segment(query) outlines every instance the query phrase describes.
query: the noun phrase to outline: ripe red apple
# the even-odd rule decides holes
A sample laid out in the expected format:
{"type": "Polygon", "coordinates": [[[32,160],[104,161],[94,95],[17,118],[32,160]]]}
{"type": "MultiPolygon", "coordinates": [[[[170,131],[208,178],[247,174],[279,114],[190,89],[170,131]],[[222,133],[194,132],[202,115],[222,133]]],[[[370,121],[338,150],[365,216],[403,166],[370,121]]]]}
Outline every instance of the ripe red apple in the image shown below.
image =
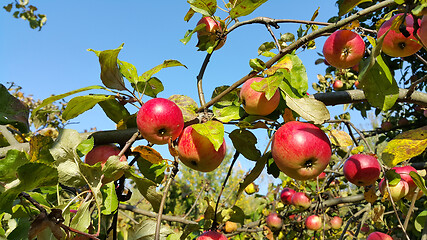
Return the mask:
{"type": "Polygon", "coordinates": [[[254,82],[259,82],[264,79],[260,77],[256,77],[248,80],[242,85],[240,92],[240,98],[242,102],[243,107],[248,114],[255,115],[265,116],[270,114],[276,109],[279,104],[280,100],[280,93],[278,89],[270,100],[267,99],[264,92],[259,92],[254,90],[250,85],[254,82]]]}
{"type": "Polygon", "coordinates": [[[362,38],[356,33],[349,30],[338,30],[329,36],[326,40],[323,47],[323,54],[325,58],[329,64],[337,68],[346,69],[358,64],[362,58],[364,54],[365,50],[365,44],[362,38]]]}
{"type": "Polygon", "coordinates": [[[144,103],[138,112],[137,117],[137,125],[140,132],[143,137],[148,141],[154,144],[167,144],[169,141],[169,139],[174,140],[180,135],[184,126],[184,122],[182,113],[179,107],[173,102],[167,99],[161,98],[154,98],[144,103]]]}
{"type": "MultiPolygon", "coordinates": [[[[85,157],[85,163],[92,165],[97,164],[95,163],[100,162],[103,167],[104,165],[110,156],[118,155],[120,153],[120,149],[114,145],[97,145],[99,146],[94,146],[94,147],[85,157]]],[[[126,156],[122,155],[124,156],[121,156],[120,161],[127,161],[126,156]]]]}
{"type": "Polygon", "coordinates": [[[335,91],[340,90],[343,86],[343,82],[340,80],[335,80],[333,83],[333,88],[335,91]]]}
{"type": "Polygon", "coordinates": [[[303,209],[307,209],[310,207],[311,203],[311,201],[309,197],[303,192],[296,192],[292,195],[291,200],[292,205],[294,205],[303,209]]]}
{"type": "Polygon", "coordinates": [[[341,228],[342,224],[342,218],[338,216],[333,216],[335,217],[332,217],[330,221],[330,225],[332,229],[337,230],[341,228]]]}
{"type": "MultiPolygon", "coordinates": [[[[197,35],[199,40],[199,42],[197,46],[202,48],[202,50],[206,50],[208,48],[204,46],[207,45],[213,45],[217,41],[219,36],[219,32],[223,30],[222,29],[220,22],[216,20],[209,16],[204,16],[206,17],[202,17],[198,22],[197,25],[203,24],[207,25],[203,28],[202,29],[197,31],[197,35]]],[[[216,50],[220,50],[218,49],[222,48],[225,43],[226,39],[226,37],[220,41],[215,49],[216,50]]]]}
{"type": "Polygon", "coordinates": [[[392,240],[394,239],[390,236],[384,233],[380,232],[372,232],[371,235],[370,233],[366,239],[367,240],[392,240]]]}
{"type": "MultiPolygon", "coordinates": [[[[389,185],[390,191],[390,195],[394,202],[399,201],[399,200],[407,195],[409,191],[409,186],[407,182],[403,180],[402,179],[399,183],[393,186],[389,185]]],[[[380,182],[379,187],[381,194],[383,195],[387,192],[388,192],[386,188],[386,183],[384,179],[383,178],[380,182]]]]}
{"type": "Polygon", "coordinates": [[[350,182],[358,186],[367,186],[375,183],[379,176],[381,171],[380,165],[377,159],[373,156],[365,154],[355,154],[346,160],[343,166],[343,170],[345,178],[350,182]]]}
{"type": "MultiPolygon", "coordinates": [[[[405,19],[405,23],[406,29],[409,33],[409,37],[405,37],[402,33],[391,29],[385,37],[383,42],[382,49],[384,53],[392,57],[406,57],[412,55],[421,49],[422,47],[417,41],[417,40],[413,34],[414,30],[414,19],[412,15],[408,14],[405,19]]],[[[384,22],[378,31],[378,38],[387,32],[391,27],[394,21],[398,16],[402,16],[404,14],[397,14],[388,20],[384,22]]],[[[420,25],[422,23],[418,20],[420,25]]]]}
{"type": "Polygon", "coordinates": [[[178,140],[178,145],[177,150],[179,158],[183,164],[195,170],[203,172],[208,172],[212,171],[218,167],[222,162],[226,154],[226,144],[224,140],[218,151],[216,151],[213,144],[207,137],[200,134],[194,130],[192,126],[187,126],[182,132],[178,140]]]}
{"type": "Polygon", "coordinates": [[[276,213],[271,213],[267,216],[266,220],[266,223],[269,228],[274,232],[275,231],[277,231],[281,229],[283,224],[283,221],[280,215],[276,213]]]}
{"type": "Polygon", "coordinates": [[[281,200],[282,202],[288,205],[292,204],[291,199],[292,201],[292,196],[297,192],[293,189],[289,188],[284,188],[281,192],[281,196],[280,194],[281,200]]]}
{"type": "Polygon", "coordinates": [[[424,46],[427,47],[427,15],[424,15],[422,19],[420,24],[420,28],[418,32],[419,37],[421,40],[424,46]]]}
{"type": "Polygon", "coordinates": [[[320,180],[321,180],[325,179],[326,175],[326,174],[327,173],[323,172],[321,173],[316,177],[320,180]]]}
{"type": "Polygon", "coordinates": [[[220,232],[212,231],[206,231],[198,237],[197,238],[196,240],[227,240],[227,237],[221,233],[220,232]]]}
{"type": "Polygon", "coordinates": [[[311,215],[306,218],[305,224],[307,229],[311,230],[316,231],[322,228],[322,219],[317,215],[311,215]]]}
{"type": "Polygon", "coordinates": [[[381,123],[381,129],[385,131],[390,131],[392,129],[393,125],[392,123],[388,121],[385,121],[381,123]]]}
{"type": "Polygon", "coordinates": [[[331,144],[326,134],[316,126],[310,123],[306,123],[295,121],[291,121],[286,123],[277,130],[273,138],[271,150],[274,161],[280,170],[290,177],[299,180],[306,180],[315,178],[328,166],[331,156],[331,144]]]}
{"type": "MultiPolygon", "coordinates": [[[[409,187],[409,191],[405,198],[409,200],[412,200],[412,196],[413,196],[417,187],[417,186],[410,175],[408,174],[412,171],[417,172],[417,171],[414,167],[407,165],[409,166],[402,166],[398,167],[398,166],[391,168],[393,169],[397,172],[396,173],[400,174],[401,179],[407,182],[409,187]]],[[[419,191],[418,196],[419,199],[423,194],[423,192],[421,191],[419,191]]]]}

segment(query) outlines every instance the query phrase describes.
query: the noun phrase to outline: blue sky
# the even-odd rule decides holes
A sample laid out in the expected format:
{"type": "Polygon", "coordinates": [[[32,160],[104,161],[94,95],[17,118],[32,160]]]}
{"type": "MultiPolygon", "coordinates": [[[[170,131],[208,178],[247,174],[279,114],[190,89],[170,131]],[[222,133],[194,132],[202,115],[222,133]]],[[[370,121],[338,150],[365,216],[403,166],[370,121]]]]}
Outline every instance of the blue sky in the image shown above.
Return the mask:
{"type": "MultiPolygon", "coordinates": [[[[159,1],[115,1],[111,0],[97,1],[64,1],[34,0],[29,2],[39,8],[38,13],[47,14],[47,24],[39,31],[31,29],[26,21],[13,18],[12,14],[0,9],[0,83],[13,82],[22,87],[25,94],[31,94],[37,99],[43,99],[53,94],[59,94],[87,86],[102,84],[99,77],[100,71],[98,60],[94,53],[86,51],[89,47],[96,50],[114,49],[124,42],[124,47],[119,55],[119,59],[136,65],[139,75],[168,59],[175,59],[186,65],[188,69],[181,67],[165,69],[156,75],[163,83],[166,90],[158,95],[166,98],[174,94],[183,94],[191,97],[199,103],[197,97],[196,78],[206,53],[197,51],[195,37],[186,46],[179,41],[188,29],[193,29],[201,16],[197,14],[187,23],[183,19],[190,6],[184,1],[173,0],[159,1]]],[[[214,88],[221,85],[230,85],[250,72],[249,59],[257,58],[257,49],[263,42],[271,41],[271,37],[262,24],[244,26],[230,34],[224,47],[213,55],[204,77],[204,86],[205,96],[209,98],[214,88]]],[[[302,0],[296,1],[270,0],[250,15],[240,19],[241,21],[260,16],[282,19],[292,19],[309,20],[316,9],[320,7],[317,21],[325,21],[339,12],[334,0],[302,0]]],[[[96,126],[98,130],[112,130],[116,126],[102,112],[97,105],[94,109],[71,121],[75,123],[68,127],[82,131],[96,126]]],[[[325,37],[317,39],[318,49],[298,53],[306,67],[309,80],[309,93],[314,93],[310,83],[317,81],[316,74],[324,74],[325,65],[314,65],[314,61],[318,58],[317,52],[321,52],[325,37]]],[[[295,34],[299,24],[280,24],[281,28],[273,31],[277,34],[290,32],[295,34]]],[[[342,106],[330,108],[331,116],[342,111],[342,106]]],[[[223,18],[227,15],[218,9],[217,15],[223,18]]],[[[267,136],[259,136],[261,150],[263,139],[267,136]]],[[[353,118],[360,119],[360,114],[354,113],[353,118]]],[[[136,112],[137,108],[129,108],[130,112],[136,112]]],[[[221,7],[223,1],[218,1],[221,7]]]]}

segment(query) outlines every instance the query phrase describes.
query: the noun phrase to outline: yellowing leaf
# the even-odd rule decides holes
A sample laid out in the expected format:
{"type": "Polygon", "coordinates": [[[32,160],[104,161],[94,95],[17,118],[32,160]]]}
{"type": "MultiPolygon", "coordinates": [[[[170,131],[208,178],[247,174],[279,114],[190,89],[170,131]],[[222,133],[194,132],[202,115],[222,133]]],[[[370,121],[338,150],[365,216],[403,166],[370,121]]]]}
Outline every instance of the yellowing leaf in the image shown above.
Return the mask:
{"type": "Polygon", "coordinates": [[[285,108],[284,112],[282,117],[283,117],[285,123],[287,122],[294,121],[296,120],[291,109],[287,108],[285,108]]]}
{"type": "Polygon", "coordinates": [[[152,148],[147,146],[136,146],[132,151],[132,152],[136,152],[140,154],[141,157],[154,164],[162,163],[163,159],[159,152],[152,148]]]}
{"type": "Polygon", "coordinates": [[[390,167],[394,167],[399,163],[407,160],[419,155],[426,149],[427,145],[427,126],[425,126],[420,128],[407,131],[400,134],[390,141],[384,150],[382,154],[382,159],[385,164],[390,167]]]}
{"type": "Polygon", "coordinates": [[[353,9],[354,8],[361,3],[366,2],[372,2],[372,0],[345,0],[340,4],[339,5],[339,16],[341,16],[347,13],[353,9]]]}
{"type": "Polygon", "coordinates": [[[332,144],[342,147],[348,147],[354,144],[351,138],[348,133],[339,130],[333,129],[328,134],[332,144]]]}
{"type": "Polygon", "coordinates": [[[383,218],[385,210],[385,206],[383,205],[378,205],[374,207],[372,216],[372,220],[375,222],[382,222],[383,220],[383,218]]]}
{"type": "Polygon", "coordinates": [[[364,148],[364,146],[362,145],[357,146],[359,147],[354,148],[351,150],[351,154],[353,155],[363,152],[364,148]]]}
{"type": "Polygon", "coordinates": [[[377,200],[378,196],[376,195],[376,191],[375,187],[371,186],[373,187],[368,188],[370,189],[364,192],[364,197],[366,201],[371,203],[372,204],[377,200]]]}
{"type": "Polygon", "coordinates": [[[292,61],[289,56],[286,56],[274,65],[268,69],[264,71],[264,74],[271,76],[272,75],[279,69],[286,69],[290,71],[291,70],[293,65],[292,66],[292,61]]]}

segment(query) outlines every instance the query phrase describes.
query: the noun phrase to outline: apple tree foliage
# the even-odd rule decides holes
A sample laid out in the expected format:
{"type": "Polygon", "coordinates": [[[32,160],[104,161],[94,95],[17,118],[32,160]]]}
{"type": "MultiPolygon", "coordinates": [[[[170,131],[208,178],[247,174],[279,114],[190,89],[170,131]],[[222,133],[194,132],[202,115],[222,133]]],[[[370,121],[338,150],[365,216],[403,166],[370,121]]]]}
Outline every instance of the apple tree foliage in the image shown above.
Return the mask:
{"type": "MultiPolygon", "coordinates": [[[[69,239],[79,236],[94,239],[179,239],[194,238],[209,229],[225,232],[232,239],[341,239],[364,238],[373,231],[381,231],[402,239],[427,239],[426,185],[425,180],[427,136],[426,46],[412,57],[393,58],[381,53],[382,38],[376,38],[376,29],[397,10],[420,18],[427,10],[427,2],[423,0],[338,0],[337,14],[326,23],[315,22],[317,10],[310,20],[273,19],[265,17],[239,21],[240,17],[249,15],[268,0],[234,0],[219,6],[215,0],[188,0],[189,10],[185,16],[186,22],[193,17],[213,16],[226,27],[217,33],[217,40],[199,43],[207,53],[197,78],[199,99],[176,95],[168,97],[181,108],[186,125],[194,125],[197,132],[207,137],[217,149],[221,145],[224,137],[229,138],[233,144],[226,159],[219,168],[208,174],[195,172],[179,163],[173,142],[168,145],[173,159],[165,159],[152,144],[140,145],[136,122],[136,113],[128,110],[129,105],[141,106],[147,99],[154,98],[167,87],[155,74],[171,67],[187,67],[178,60],[166,60],[153,68],[139,73],[134,65],[119,58],[123,45],[104,51],[88,49],[100,62],[100,85],[86,86],[70,92],[52,96],[39,102],[23,97],[20,91],[0,84],[0,130],[1,134],[0,143],[0,238],[5,239],[69,239]],[[266,136],[270,139],[282,124],[292,120],[307,121],[315,124],[328,134],[332,144],[333,155],[324,178],[302,181],[291,179],[279,171],[272,158],[269,143],[266,149],[257,149],[258,140],[266,136]],[[233,37],[233,31],[238,28],[250,28],[252,24],[264,24],[268,31],[288,22],[296,22],[302,24],[296,33],[287,33],[267,39],[258,49],[259,58],[248,60],[251,71],[243,74],[241,79],[226,86],[217,86],[209,99],[205,99],[202,81],[211,56],[222,39],[233,37]],[[340,69],[325,65],[325,73],[318,73],[318,80],[311,87],[319,93],[307,95],[309,87],[305,65],[298,56],[299,51],[315,51],[316,38],[332,33],[339,29],[350,29],[360,34],[365,40],[367,47],[365,56],[356,68],[340,69]],[[375,154],[382,166],[381,177],[386,177],[389,187],[399,183],[400,175],[390,169],[395,166],[411,165],[420,171],[409,173],[418,187],[419,196],[394,202],[386,194],[380,196],[378,186],[358,187],[349,183],[343,176],[342,165],[347,157],[359,153],[375,154]],[[264,92],[268,99],[279,89],[281,96],[279,107],[267,116],[247,115],[243,109],[239,97],[239,86],[253,76],[263,76],[264,80],[251,86],[255,91],[264,92]],[[68,121],[91,109],[98,104],[118,128],[114,130],[81,133],[66,127],[68,121]],[[96,144],[116,143],[128,158],[129,162],[120,162],[117,156],[110,157],[105,164],[88,165],[81,160],[96,144]],[[394,125],[385,131],[374,125],[372,130],[364,131],[357,129],[350,119],[349,109],[358,110],[365,119],[370,112],[394,125]],[[280,191],[285,187],[292,188],[309,196],[312,202],[307,210],[280,202],[280,191]],[[264,171],[280,180],[281,184],[270,184],[266,196],[248,190],[264,171]],[[282,229],[268,229],[265,219],[272,212],[279,213],[284,223],[282,229]],[[324,223],[319,231],[308,230],[303,222],[310,215],[319,215],[324,223]],[[236,171],[235,162],[240,155],[254,167],[247,173],[236,171]],[[332,230],[327,221],[336,215],[343,219],[343,227],[332,230]],[[344,111],[337,116],[330,116],[328,105],[345,104],[344,111]],[[238,223],[238,228],[228,231],[224,226],[227,221],[238,223]],[[331,84],[336,80],[343,81],[343,88],[334,91],[331,84]],[[108,181],[119,172],[125,173],[118,181],[108,181]],[[226,9],[226,13],[217,12],[218,7],[226,9]],[[72,97],[67,103],[62,99],[72,97]]],[[[34,14],[35,8],[26,1],[18,1],[14,15],[28,19],[32,28],[42,27],[46,16],[34,14]]],[[[193,30],[186,32],[181,40],[186,45],[201,27],[196,25],[193,30]]],[[[320,53],[316,64],[325,64],[320,53]]],[[[14,4],[3,7],[10,12],[14,4]]]]}

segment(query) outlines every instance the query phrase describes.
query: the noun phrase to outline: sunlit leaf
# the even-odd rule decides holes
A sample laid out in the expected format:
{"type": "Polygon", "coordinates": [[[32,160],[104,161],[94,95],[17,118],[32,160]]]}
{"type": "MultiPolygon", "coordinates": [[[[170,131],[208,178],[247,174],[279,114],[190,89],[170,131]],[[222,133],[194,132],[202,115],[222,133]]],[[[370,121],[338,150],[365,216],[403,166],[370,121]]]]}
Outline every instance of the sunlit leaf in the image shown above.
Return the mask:
{"type": "Polygon", "coordinates": [[[103,215],[109,215],[113,213],[117,210],[119,202],[117,198],[116,190],[115,187],[114,182],[110,182],[110,183],[104,185],[101,189],[102,194],[103,198],[103,202],[101,210],[103,215]]]}
{"type": "Polygon", "coordinates": [[[339,16],[342,16],[347,13],[353,9],[358,5],[361,3],[366,2],[372,2],[372,0],[343,0],[339,5],[339,16]]]}
{"type": "Polygon", "coordinates": [[[237,120],[242,118],[244,116],[245,112],[243,108],[239,106],[233,105],[222,105],[222,101],[214,105],[212,111],[213,109],[214,117],[223,122],[229,122],[233,120],[237,120]]]}
{"type": "Polygon", "coordinates": [[[196,110],[197,112],[198,107],[197,103],[191,98],[187,96],[183,95],[173,95],[167,98],[177,104],[179,108],[180,108],[184,118],[184,122],[189,121],[195,119],[197,116],[196,110]]]}
{"type": "Polygon", "coordinates": [[[290,59],[292,65],[287,64],[286,66],[292,68],[277,69],[275,75],[280,73],[283,80],[280,85],[280,88],[292,97],[296,98],[300,98],[306,95],[308,88],[308,79],[305,67],[302,62],[297,55],[287,54],[284,59],[290,59]]]}
{"type": "Polygon", "coordinates": [[[132,152],[137,153],[139,153],[139,156],[144,159],[152,163],[153,164],[158,164],[162,162],[164,160],[160,153],[158,152],[154,149],[148,146],[145,146],[141,145],[136,147],[132,150],[132,152]]]}
{"type": "MultiPolygon", "coordinates": [[[[128,232],[128,239],[149,240],[154,238],[156,228],[156,224],[155,220],[147,219],[129,229],[128,232]]],[[[160,239],[167,239],[167,236],[173,233],[173,232],[170,228],[165,225],[162,224],[160,228],[160,239]]]]}
{"type": "Polygon", "coordinates": [[[52,156],[49,151],[53,143],[53,141],[51,137],[44,136],[42,135],[37,135],[30,138],[30,161],[33,162],[41,162],[49,164],[50,163],[54,162],[54,160],[52,156]]]}
{"type": "Polygon", "coordinates": [[[88,110],[92,109],[97,103],[108,100],[112,100],[116,97],[112,95],[87,95],[85,96],[78,96],[71,99],[68,103],[62,115],[62,116],[65,120],[69,120],[74,118],[78,116],[88,110]]]}
{"type": "Polygon", "coordinates": [[[427,195],[427,190],[424,178],[423,178],[416,172],[415,171],[411,171],[409,174],[414,181],[414,182],[421,191],[426,195],[427,195]]]}
{"type": "Polygon", "coordinates": [[[290,97],[286,94],[286,102],[287,106],[303,118],[308,121],[314,122],[314,124],[321,124],[330,119],[330,114],[324,103],[313,98],[301,98],[299,99],[290,97]]]}
{"type": "Polygon", "coordinates": [[[16,172],[18,168],[24,164],[29,162],[29,161],[25,152],[23,152],[16,150],[12,149],[7,152],[7,153],[6,157],[1,159],[0,164],[0,181],[7,181],[16,179],[16,172]]]}
{"type": "Polygon", "coordinates": [[[140,157],[139,156],[136,160],[138,167],[139,171],[143,174],[144,177],[158,184],[162,183],[161,182],[164,178],[167,166],[166,162],[164,161],[160,162],[159,164],[155,164],[151,163],[145,159],[140,157]]]}
{"type": "Polygon", "coordinates": [[[180,61],[174,60],[165,60],[163,63],[145,72],[140,76],[138,81],[143,82],[145,82],[149,80],[153,75],[157,73],[161,70],[165,68],[180,66],[182,66],[186,68],[187,67],[179,62],[180,61]]]}
{"type": "Polygon", "coordinates": [[[230,11],[230,15],[232,19],[248,15],[258,8],[260,6],[268,0],[236,0],[234,4],[234,6],[230,11]]]}
{"type": "Polygon", "coordinates": [[[157,212],[159,209],[162,196],[160,193],[157,193],[156,188],[156,184],[152,181],[141,177],[135,174],[134,171],[129,171],[126,175],[126,177],[132,179],[136,185],[137,188],[147,201],[149,201],[152,206],[154,211],[157,212]]]}
{"type": "Polygon", "coordinates": [[[136,67],[130,63],[119,60],[118,61],[119,69],[121,74],[131,83],[135,83],[134,84],[138,81],[139,78],[136,67]]]}
{"type": "Polygon", "coordinates": [[[143,93],[143,94],[154,98],[158,96],[156,95],[164,90],[164,87],[162,83],[158,78],[154,77],[152,77],[147,81],[141,82],[143,81],[138,82],[136,85],[132,84],[132,85],[138,92],[143,93]]]}
{"type": "Polygon", "coordinates": [[[251,88],[259,92],[264,92],[265,94],[266,99],[269,100],[275,95],[281,82],[281,80],[280,78],[272,77],[267,77],[258,82],[255,81],[251,83],[251,88]]]}
{"type": "Polygon", "coordinates": [[[224,140],[224,125],[221,123],[217,121],[206,121],[208,122],[197,124],[193,124],[192,126],[195,131],[203,136],[207,137],[210,140],[214,147],[216,151],[218,151],[222,144],[224,140]]]}
{"type": "Polygon", "coordinates": [[[424,152],[427,146],[427,126],[425,126],[420,128],[406,131],[398,135],[392,140],[388,143],[384,150],[382,154],[382,159],[385,164],[390,167],[394,167],[399,163],[407,160],[419,155],[424,152]]]}
{"type": "Polygon", "coordinates": [[[81,204],[77,212],[73,218],[70,224],[70,227],[76,229],[80,231],[84,231],[90,226],[91,220],[91,214],[90,209],[91,201],[86,201],[81,204]]]}
{"type": "Polygon", "coordinates": [[[268,69],[263,72],[265,74],[270,76],[274,74],[278,69],[285,69],[289,71],[292,69],[293,65],[292,61],[290,57],[290,55],[286,55],[285,57],[279,60],[276,64],[272,66],[268,69]]]}
{"type": "Polygon", "coordinates": [[[416,218],[414,224],[416,230],[421,233],[425,227],[425,223],[427,220],[427,210],[423,210],[416,218]]]}
{"type": "Polygon", "coordinates": [[[342,147],[348,147],[354,144],[349,134],[343,131],[332,129],[328,134],[332,144],[342,147]]]}
{"type": "Polygon", "coordinates": [[[0,84],[0,102],[3,104],[0,104],[0,124],[3,125],[10,124],[17,128],[24,133],[29,132],[29,121],[28,123],[29,115],[29,108],[22,102],[18,99],[11,95],[7,89],[4,85],[0,84]]]}
{"type": "Polygon", "coordinates": [[[186,14],[184,18],[184,22],[185,21],[187,22],[194,16],[195,12],[191,7],[186,14]]]}
{"type": "Polygon", "coordinates": [[[250,59],[249,64],[251,68],[255,71],[260,71],[264,70],[266,66],[264,62],[260,59],[256,58],[257,59],[250,59]]]}
{"type": "Polygon", "coordinates": [[[196,12],[200,13],[205,16],[213,16],[215,13],[217,8],[217,4],[216,0],[187,0],[187,1],[190,5],[191,9],[196,12]]]}

